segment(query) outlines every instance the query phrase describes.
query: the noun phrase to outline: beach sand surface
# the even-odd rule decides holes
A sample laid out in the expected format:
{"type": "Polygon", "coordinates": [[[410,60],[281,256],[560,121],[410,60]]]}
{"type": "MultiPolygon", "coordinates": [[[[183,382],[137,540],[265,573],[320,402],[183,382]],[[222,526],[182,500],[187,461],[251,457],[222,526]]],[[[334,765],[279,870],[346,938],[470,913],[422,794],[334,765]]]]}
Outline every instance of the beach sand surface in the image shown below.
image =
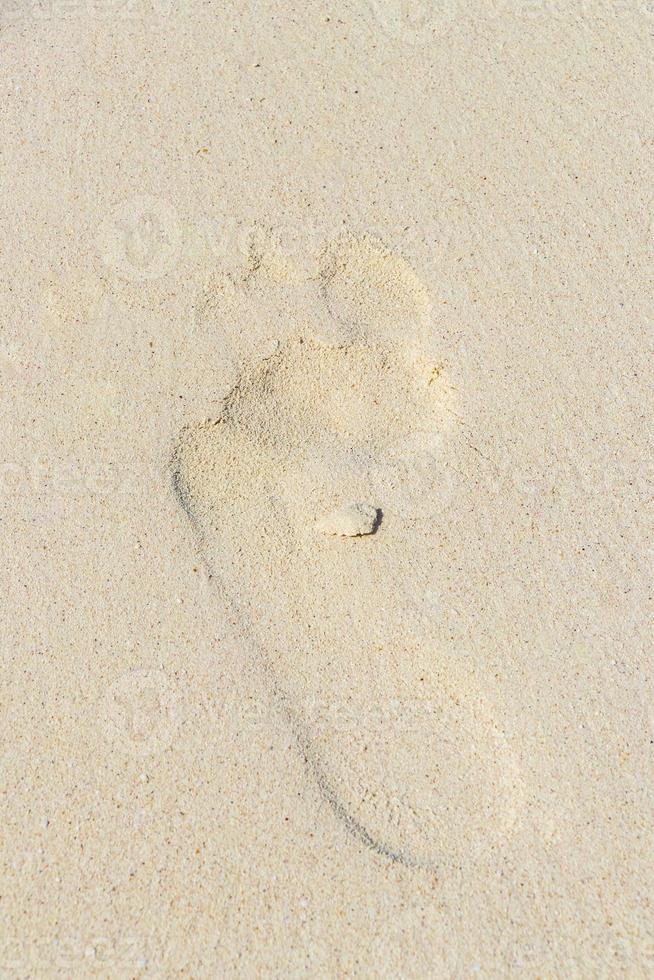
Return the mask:
{"type": "Polygon", "coordinates": [[[646,0],[558,2],[277,3],[16,0],[0,7],[0,125],[2,481],[1,839],[0,974],[9,976],[648,977],[654,974],[652,543],[652,290],[654,245],[653,10],[646,0]]]}

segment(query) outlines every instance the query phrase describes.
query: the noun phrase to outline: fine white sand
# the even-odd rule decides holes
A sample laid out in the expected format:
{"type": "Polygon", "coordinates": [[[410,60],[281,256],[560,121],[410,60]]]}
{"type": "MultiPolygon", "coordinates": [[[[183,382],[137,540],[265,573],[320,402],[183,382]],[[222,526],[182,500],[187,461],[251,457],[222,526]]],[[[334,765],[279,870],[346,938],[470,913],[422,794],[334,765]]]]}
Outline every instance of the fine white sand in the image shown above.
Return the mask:
{"type": "Polygon", "coordinates": [[[1,313],[3,618],[0,976],[648,977],[654,974],[654,694],[652,640],[652,371],[654,11],[646,0],[397,2],[212,4],[207,0],[12,0],[0,6],[1,313]]]}

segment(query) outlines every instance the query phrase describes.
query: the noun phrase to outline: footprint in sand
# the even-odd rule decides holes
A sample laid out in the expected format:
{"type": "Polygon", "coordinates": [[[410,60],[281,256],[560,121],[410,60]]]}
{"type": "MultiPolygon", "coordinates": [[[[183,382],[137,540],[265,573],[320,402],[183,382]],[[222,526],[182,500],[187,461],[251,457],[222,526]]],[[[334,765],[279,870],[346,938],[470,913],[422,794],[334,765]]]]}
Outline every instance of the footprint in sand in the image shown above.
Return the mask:
{"type": "Polygon", "coordinates": [[[410,866],[444,867],[500,846],[516,814],[514,759],[487,699],[471,680],[440,658],[436,633],[438,614],[435,522],[425,515],[437,513],[441,470],[436,450],[413,468],[406,461],[423,446],[434,447],[444,422],[444,392],[430,353],[420,356],[420,339],[429,328],[429,296],[410,266],[372,240],[345,236],[326,248],[315,284],[335,323],[333,336],[304,334],[286,338],[272,355],[244,369],[212,419],[184,429],[172,458],[172,482],[225,606],[238,622],[323,796],[354,837],[378,853],[410,866]]]}

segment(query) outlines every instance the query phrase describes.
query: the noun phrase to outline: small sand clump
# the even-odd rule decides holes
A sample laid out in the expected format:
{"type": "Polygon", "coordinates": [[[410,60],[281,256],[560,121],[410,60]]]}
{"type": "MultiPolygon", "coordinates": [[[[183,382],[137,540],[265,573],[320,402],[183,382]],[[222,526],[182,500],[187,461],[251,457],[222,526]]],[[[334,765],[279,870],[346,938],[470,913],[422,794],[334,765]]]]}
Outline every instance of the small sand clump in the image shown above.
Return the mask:
{"type": "Polygon", "coordinates": [[[337,509],[318,522],[318,527],[322,534],[351,537],[373,534],[378,524],[378,509],[370,504],[359,502],[352,502],[337,509]]]}

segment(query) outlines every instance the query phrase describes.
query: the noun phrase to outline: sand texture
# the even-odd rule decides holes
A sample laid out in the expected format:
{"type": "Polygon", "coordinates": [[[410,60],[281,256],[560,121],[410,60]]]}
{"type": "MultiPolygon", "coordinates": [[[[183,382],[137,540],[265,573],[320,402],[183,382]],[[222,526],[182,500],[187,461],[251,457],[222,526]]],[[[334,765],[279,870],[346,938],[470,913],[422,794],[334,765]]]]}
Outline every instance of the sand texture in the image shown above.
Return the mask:
{"type": "Polygon", "coordinates": [[[4,405],[1,512],[3,617],[0,977],[654,977],[654,658],[652,645],[654,161],[653,7],[647,0],[464,0],[214,4],[206,0],[6,0],[0,7],[3,94],[0,103],[0,367],[4,405]]]}

